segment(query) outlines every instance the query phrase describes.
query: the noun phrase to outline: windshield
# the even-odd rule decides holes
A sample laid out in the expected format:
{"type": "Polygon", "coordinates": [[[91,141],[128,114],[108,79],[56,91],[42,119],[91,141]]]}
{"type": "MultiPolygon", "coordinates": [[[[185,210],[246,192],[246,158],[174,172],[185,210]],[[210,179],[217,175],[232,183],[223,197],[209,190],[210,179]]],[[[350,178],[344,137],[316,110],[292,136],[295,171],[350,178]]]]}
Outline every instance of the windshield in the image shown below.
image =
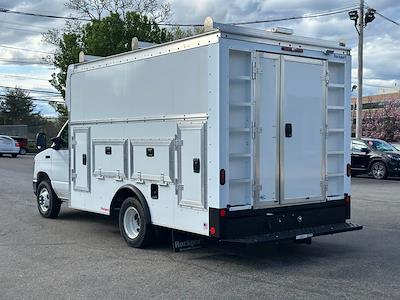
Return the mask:
{"type": "Polygon", "coordinates": [[[389,151],[398,151],[395,147],[388,143],[384,141],[376,140],[371,140],[367,143],[374,149],[380,151],[388,152],[389,151]]]}

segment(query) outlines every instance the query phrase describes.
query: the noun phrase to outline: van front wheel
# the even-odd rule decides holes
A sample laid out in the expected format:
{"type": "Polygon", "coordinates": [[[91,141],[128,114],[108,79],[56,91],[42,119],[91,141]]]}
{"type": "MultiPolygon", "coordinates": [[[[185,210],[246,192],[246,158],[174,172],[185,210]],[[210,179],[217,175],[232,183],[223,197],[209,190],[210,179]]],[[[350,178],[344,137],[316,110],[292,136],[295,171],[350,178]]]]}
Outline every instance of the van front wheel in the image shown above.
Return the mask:
{"type": "Polygon", "coordinates": [[[57,197],[48,181],[43,181],[38,185],[37,192],[37,205],[39,212],[43,217],[48,218],[56,218],[60,212],[61,204],[61,200],[57,197]]]}
{"type": "Polygon", "coordinates": [[[137,199],[132,197],[127,197],[124,201],[121,207],[119,215],[119,224],[120,232],[122,236],[129,246],[137,248],[142,248],[149,244],[152,237],[152,227],[147,218],[143,208],[141,204],[137,199]]]}

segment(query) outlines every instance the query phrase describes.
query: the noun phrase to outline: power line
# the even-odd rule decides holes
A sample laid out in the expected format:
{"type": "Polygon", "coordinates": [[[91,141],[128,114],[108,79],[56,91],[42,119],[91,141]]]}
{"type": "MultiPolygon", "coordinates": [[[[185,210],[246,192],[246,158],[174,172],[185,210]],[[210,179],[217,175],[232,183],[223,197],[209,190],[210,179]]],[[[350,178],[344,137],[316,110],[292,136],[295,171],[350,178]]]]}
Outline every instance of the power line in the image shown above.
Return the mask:
{"type": "Polygon", "coordinates": [[[5,45],[0,45],[1,48],[12,49],[10,50],[26,51],[38,53],[54,55],[54,53],[50,52],[43,51],[31,49],[17,47],[13,46],[5,45]]]}
{"type": "Polygon", "coordinates": [[[58,19],[72,20],[81,21],[86,21],[90,22],[92,20],[88,19],[81,18],[75,17],[69,17],[50,15],[43,14],[24,12],[20,11],[16,11],[3,8],[0,8],[0,12],[3,13],[8,13],[22,15],[37,17],[40,17],[58,19]]]}
{"type": "Polygon", "coordinates": [[[47,27],[38,25],[37,24],[33,25],[25,23],[16,22],[12,22],[4,20],[0,20],[0,23],[3,23],[11,25],[15,25],[20,26],[27,27],[40,30],[48,30],[48,25],[47,27]]]}
{"type": "Polygon", "coordinates": [[[51,65],[51,64],[44,61],[25,61],[21,60],[5,59],[0,59],[0,63],[13,64],[30,65],[51,65]]]}
{"type": "MultiPolygon", "coordinates": [[[[354,8],[354,6],[350,7],[342,8],[329,11],[324,11],[317,13],[291,17],[272,19],[251,21],[237,22],[226,23],[228,24],[233,25],[243,25],[263,23],[275,22],[291,20],[302,19],[314,18],[331,15],[338,14],[349,11],[349,10],[354,8]]],[[[73,17],[66,17],[51,15],[40,14],[10,10],[4,8],[0,8],[0,12],[6,13],[10,13],[30,16],[51,18],[72,20],[87,21],[89,22],[93,20],[88,19],[73,17]]],[[[190,24],[168,23],[160,23],[157,25],[166,26],[193,27],[203,26],[203,24],[190,24]]]]}
{"type": "Polygon", "coordinates": [[[50,81],[47,79],[35,77],[25,76],[21,75],[9,74],[0,74],[0,76],[5,77],[9,77],[25,79],[38,80],[43,81],[48,81],[46,82],[50,81]]]}
{"type": "Polygon", "coordinates": [[[314,18],[339,14],[346,12],[347,12],[355,7],[353,6],[354,7],[350,7],[334,10],[336,11],[328,11],[312,14],[308,14],[300,16],[296,16],[283,18],[270,19],[264,20],[249,21],[243,22],[237,22],[229,23],[227,24],[236,25],[244,25],[255,24],[264,23],[277,22],[290,20],[305,19],[314,18]]]}
{"type": "MultiPolygon", "coordinates": [[[[50,94],[56,95],[60,95],[60,93],[59,92],[55,92],[42,90],[29,89],[23,88],[19,88],[18,86],[18,89],[29,92],[37,93],[50,94]]],[[[13,89],[16,87],[4,86],[0,85],[0,88],[13,89]]]]}
{"type": "Polygon", "coordinates": [[[380,13],[376,11],[375,13],[388,21],[398,26],[400,26],[400,23],[395,21],[392,19],[388,17],[387,17],[380,13]]]}
{"type": "Polygon", "coordinates": [[[33,30],[20,28],[13,27],[7,26],[2,26],[2,28],[15,30],[20,31],[24,31],[33,33],[37,33],[42,34],[43,32],[33,30]]]}

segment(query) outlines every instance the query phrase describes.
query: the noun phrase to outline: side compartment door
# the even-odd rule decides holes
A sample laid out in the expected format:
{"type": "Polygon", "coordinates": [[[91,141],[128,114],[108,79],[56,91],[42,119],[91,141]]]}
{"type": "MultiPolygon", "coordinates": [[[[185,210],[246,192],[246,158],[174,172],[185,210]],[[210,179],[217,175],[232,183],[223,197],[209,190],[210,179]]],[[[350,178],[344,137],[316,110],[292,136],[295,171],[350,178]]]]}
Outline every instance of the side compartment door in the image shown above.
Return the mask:
{"type": "Polygon", "coordinates": [[[255,106],[256,136],[254,148],[256,160],[254,165],[255,181],[254,197],[255,201],[254,206],[257,208],[279,205],[279,87],[280,65],[280,55],[267,53],[258,53],[256,57],[256,64],[259,69],[256,77],[255,92],[255,106]]]}
{"type": "Polygon", "coordinates": [[[78,127],[80,128],[73,128],[73,139],[72,137],[73,145],[72,173],[73,189],[75,191],[80,191],[89,192],[90,190],[90,151],[90,129],[88,128],[78,127]]]}
{"type": "Polygon", "coordinates": [[[177,187],[178,203],[179,205],[193,208],[200,208],[204,209],[206,205],[206,149],[205,151],[206,144],[205,123],[182,123],[178,125],[178,131],[177,140],[180,145],[177,149],[177,187]]]}
{"type": "Polygon", "coordinates": [[[326,63],[321,60],[288,56],[281,56],[281,142],[280,146],[281,166],[280,180],[281,204],[325,201],[325,138],[326,98],[326,63]]]}

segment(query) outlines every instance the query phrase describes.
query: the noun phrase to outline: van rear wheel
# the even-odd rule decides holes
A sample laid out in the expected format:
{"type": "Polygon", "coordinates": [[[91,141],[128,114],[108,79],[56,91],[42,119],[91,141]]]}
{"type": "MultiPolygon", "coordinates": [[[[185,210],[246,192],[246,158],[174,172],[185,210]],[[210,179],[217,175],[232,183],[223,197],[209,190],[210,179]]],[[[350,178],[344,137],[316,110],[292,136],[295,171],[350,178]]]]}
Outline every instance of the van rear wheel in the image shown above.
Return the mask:
{"type": "Polygon", "coordinates": [[[121,207],[119,215],[119,226],[121,235],[129,246],[137,248],[142,248],[148,245],[152,237],[152,227],[144,212],[144,210],[140,202],[136,198],[132,197],[127,197],[124,201],[121,207]]]}
{"type": "Polygon", "coordinates": [[[57,197],[48,181],[43,181],[39,183],[37,190],[37,205],[39,212],[43,217],[48,218],[56,218],[59,214],[61,206],[61,200],[57,197]]]}

